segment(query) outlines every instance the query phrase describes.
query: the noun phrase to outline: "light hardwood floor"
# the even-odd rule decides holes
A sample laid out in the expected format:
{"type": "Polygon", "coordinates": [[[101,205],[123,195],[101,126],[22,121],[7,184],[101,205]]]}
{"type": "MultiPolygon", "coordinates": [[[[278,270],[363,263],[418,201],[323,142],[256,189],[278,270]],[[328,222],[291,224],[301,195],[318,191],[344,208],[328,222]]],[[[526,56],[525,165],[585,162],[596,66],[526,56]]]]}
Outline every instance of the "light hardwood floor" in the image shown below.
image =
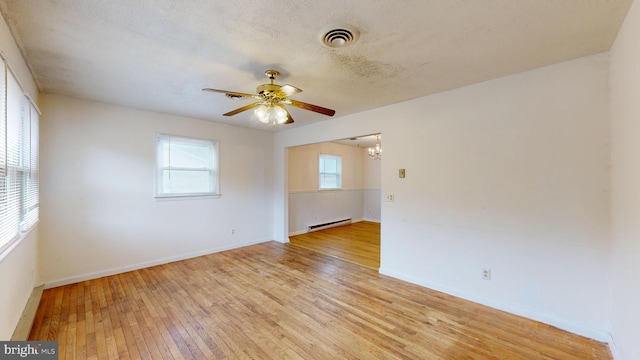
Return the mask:
{"type": "Polygon", "coordinates": [[[336,227],[290,237],[290,243],[299,246],[348,261],[363,265],[377,270],[380,265],[380,223],[362,221],[343,226],[336,227]]]}
{"type": "Polygon", "coordinates": [[[376,359],[611,359],[606,345],[539,323],[495,310],[448,295],[380,275],[374,270],[288,244],[270,242],[52,289],[45,290],[30,337],[31,340],[58,340],[61,359],[376,359]]]}

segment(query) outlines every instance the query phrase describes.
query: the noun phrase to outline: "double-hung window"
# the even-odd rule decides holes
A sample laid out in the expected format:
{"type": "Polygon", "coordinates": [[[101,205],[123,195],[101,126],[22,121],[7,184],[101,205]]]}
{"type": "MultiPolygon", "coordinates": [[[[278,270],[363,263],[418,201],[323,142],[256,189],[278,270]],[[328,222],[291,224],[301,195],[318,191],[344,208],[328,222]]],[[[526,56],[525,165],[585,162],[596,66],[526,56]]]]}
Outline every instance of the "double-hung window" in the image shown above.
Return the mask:
{"type": "Polygon", "coordinates": [[[213,196],[219,194],[218,157],[218,146],[217,141],[174,136],[162,134],[157,134],[156,197],[203,196],[213,196]]]}
{"type": "Polygon", "coordinates": [[[39,149],[38,143],[39,119],[38,110],[29,98],[25,96],[22,88],[3,58],[0,62],[0,254],[38,221],[39,207],[39,173],[38,169],[39,149]]]}
{"type": "Polygon", "coordinates": [[[320,154],[319,159],[319,189],[341,189],[341,157],[339,156],[320,154]]]}

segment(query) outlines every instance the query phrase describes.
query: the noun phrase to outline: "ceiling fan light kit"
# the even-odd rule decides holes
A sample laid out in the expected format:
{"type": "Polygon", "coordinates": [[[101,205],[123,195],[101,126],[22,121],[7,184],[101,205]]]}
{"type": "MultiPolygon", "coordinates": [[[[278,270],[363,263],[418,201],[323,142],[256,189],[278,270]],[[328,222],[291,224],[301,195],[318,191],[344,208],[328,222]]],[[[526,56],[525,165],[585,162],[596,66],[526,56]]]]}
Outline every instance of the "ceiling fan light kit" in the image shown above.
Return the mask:
{"type": "Polygon", "coordinates": [[[225,116],[232,116],[237,114],[254,108],[254,114],[262,123],[275,125],[278,124],[289,124],[295,122],[284,105],[288,105],[330,116],[335,114],[334,110],[311,104],[289,99],[289,96],[302,92],[302,90],[294,86],[288,84],[284,85],[278,85],[273,82],[281,74],[275,70],[268,70],[264,73],[270,80],[270,84],[264,84],[257,86],[257,94],[252,94],[208,88],[201,89],[204,91],[223,93],[227,98],[236,99],[253,98],[260,101],[242,107],[223,114],[225,116]]]}
{"type": "Polygon", "coordinates": [[[282,105],[277,104],[272,106],[260,105],[254,110],[254,113],[260,122],[267,124],[271,123],[274,124],[283,124],[287,123],[287,112],[282,105]],[[272,122],[272,112],[273,114],[273,120],[272,122]]]}
{"type": "Polygon", "coordinates": [[[264,123],[268,123],[269,122],[270,114],[270,109],[265,105],[259,105],[254,111],[254,113],[258,119],[259,120],[264,123]]]}

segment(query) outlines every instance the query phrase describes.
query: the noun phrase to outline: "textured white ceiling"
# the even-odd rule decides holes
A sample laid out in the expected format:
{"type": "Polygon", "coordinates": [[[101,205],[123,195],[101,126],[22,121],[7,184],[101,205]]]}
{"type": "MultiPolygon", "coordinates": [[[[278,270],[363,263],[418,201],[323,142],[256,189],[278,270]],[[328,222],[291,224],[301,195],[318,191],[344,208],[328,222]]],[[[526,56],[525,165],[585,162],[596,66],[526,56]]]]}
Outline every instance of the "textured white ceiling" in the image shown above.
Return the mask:
{"type": "Polygon", "coordinates": [[[275,126],[260,124],[250,111],[231,117],[222,117],[222,113],[249,104],[251,100],[230,100],[223,95],[200,91],[205,87],[253,93],[258,85],[268,81],[263,74],[266,69],[277,69],[283,74],[276,83],[288,83],[304,90],[291,98],[337,110],[335,116],[343,116],[526,70],[608,50],[633,0],[337,0],[225,1],[203,0],[0,0],[0,9],[18,42],[42,92],[60,94],[272,131],[324,120],[326,116],[295,108],[291,109],[296,124],[275,126]],[[331,24],[351,24],[360,30],[360,40],[350,47],[334,49],[322,46],[318,38],[320,30],[331,24]]]}

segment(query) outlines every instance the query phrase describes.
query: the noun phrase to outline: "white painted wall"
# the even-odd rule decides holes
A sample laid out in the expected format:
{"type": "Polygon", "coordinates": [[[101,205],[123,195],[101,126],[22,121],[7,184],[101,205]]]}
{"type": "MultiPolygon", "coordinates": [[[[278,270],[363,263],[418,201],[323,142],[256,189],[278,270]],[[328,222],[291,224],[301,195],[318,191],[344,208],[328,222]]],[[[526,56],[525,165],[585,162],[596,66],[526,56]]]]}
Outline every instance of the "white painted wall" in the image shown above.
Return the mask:
{"type": "Polygon", "coordinates": [[[43,113],[41,129],[41,172],[44,179],[41,190],[41,264],[43,279],[48,287],[119,272],[174,260],[265,241],[272,239],[272,169],[273,139],[270,133],[193,119],[78,100],[61,96],[41,95],[43,113]],[[222,196],[218,199],[154,200],[155,132],[219,140],[220,158],[220,188],[222,196]]]}
{"type": "Polygon", "coordinates": [[[330,142],[288,148],[289,208],[289,236],[306,232],[309,225],[319,224],[349,218],[358,221],[364,220],[379,221],[380,217],[380,200],[379,196],[380,172],[380,167],[371,164],[365,149],[353,146],[330,142]],[[342,162],[342,190],[318,190],[318,159],[320,154],[341,156],[342,162]],[[371,175],[374,179],[368,179],[371,175]]]}
{"type": "Polygon", "coordinates": [[[38,266],[37,262],[38,258],[38,229],[36,225],[36,228],[32,229],[25,238],[20,241],[15,248],[0,261],[0,341],[6,341],[10,339],[20,318],[29,297],[34,287],[38,285],[38,266]]]}
{"type": "Polygon", "coordinates": [[[636,0],[630,10],[611,51],[611,92],[612,182],[611,213],[612,220],[611,265],[611,285],[612,289],[611,312],[612,334],[619,359],[640,359],[640,288],[640,95],[640,4],[636,0]]]}
{"type": "Polygon", "coordinates": [[[364,197],[362,188],[355,190],[329,190],[302,192],[295,192],[289,193],[289,205],[290,211],[289,216],[290,236],[306,233],[309,225],[314,225],[351,218],[355,222],[363,220],[364,197]]]}
{"type": "MultiPolygon", "coordinates": [[[[38,255],[37,251],[38,237],[38,224],[12,250],[4,254],[0,254],[0,340],[9,340],[14,331],[28,298],[38,281],[38,255]]],[[[21,54],[3,18],[0,17],[0,50],[18,78],[26,93],[37,103],[38,97],[37,87],[21,54]]]]}
{"type": "Polygon", "coordinates": [[[384,159],[382,163],[382,194],[395,193],[395,202],[382,202],[381,272],[538,320],[581,334],[604,340],[608,338],[607,254],[609,229],[608,61],[605,53],[481,83],[423,98],[275,134],[275,223],[285,225],[274,229],[277,240],[285,241],[288,227],[286,148],[367,133],[383,133],[384,159]],[[492,281],[481,280],[482,268],[492,268],[492,281]],[[406,168],[407,179],[398,179],[397,168],[406,168]]]}

